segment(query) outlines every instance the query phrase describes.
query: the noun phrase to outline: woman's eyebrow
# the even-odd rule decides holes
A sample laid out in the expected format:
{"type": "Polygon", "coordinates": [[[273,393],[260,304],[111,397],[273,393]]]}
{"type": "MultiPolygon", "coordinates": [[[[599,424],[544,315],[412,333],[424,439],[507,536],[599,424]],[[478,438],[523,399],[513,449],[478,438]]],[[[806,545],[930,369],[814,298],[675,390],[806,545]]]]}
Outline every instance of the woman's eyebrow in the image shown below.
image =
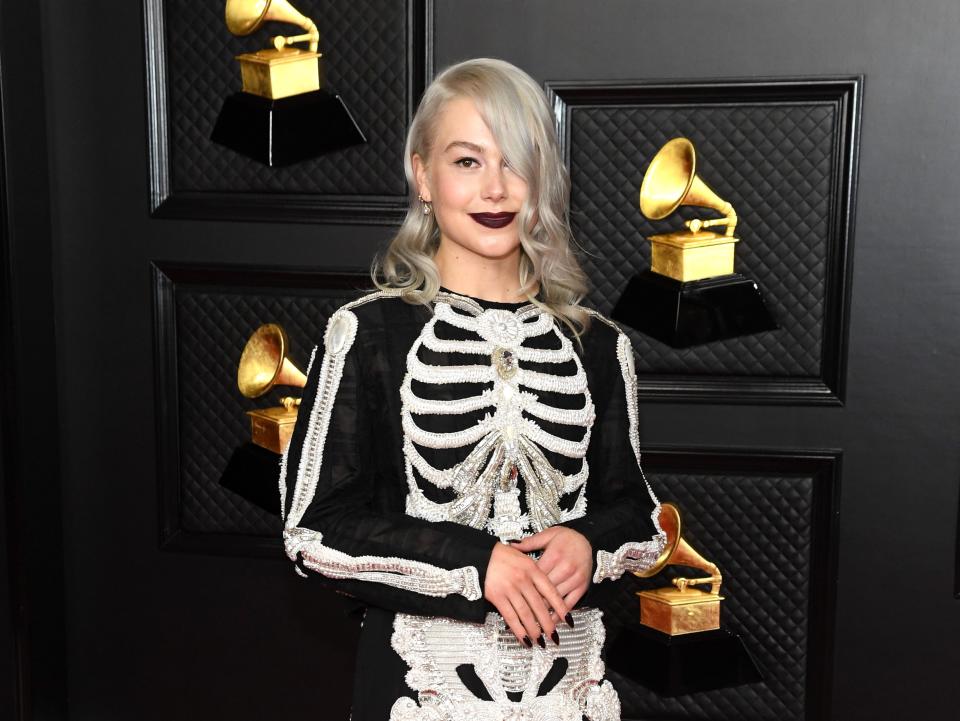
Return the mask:
{"type": "Polygon", "coordinates": [[[456,140],[447,145],[443,152],[446,152],[454,147],[462,147],[482,155],[484,151],[483,147],[477,144],[468,141],[456,140]]]}

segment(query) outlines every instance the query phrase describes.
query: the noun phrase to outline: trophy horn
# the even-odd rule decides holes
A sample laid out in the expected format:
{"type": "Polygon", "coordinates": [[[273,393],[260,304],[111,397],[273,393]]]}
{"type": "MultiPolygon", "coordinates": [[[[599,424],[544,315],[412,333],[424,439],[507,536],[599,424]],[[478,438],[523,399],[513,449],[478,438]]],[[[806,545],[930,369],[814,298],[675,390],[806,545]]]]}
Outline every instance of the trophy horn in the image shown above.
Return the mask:
{"type": "Polygon", "coordinates": [[[250,337],[243,350],[237,372],[237,383],[242,394],[249,398],[255,398],[264,394],[277,385],[287,385],[303,388],[306,384],[306,376],[287,356],[289,345],[286,333],[282,327],[272,322],[260,326],[250,337]]]}
{"type": "Polygon", "coordinates": [[[639,198],[641,212],[650,220],[659,220],[669,215],[682,205],[711,208],[723,214],[724,218],[704,221],[697,219],[686,221],[686,226],[695,233],[702,228],[726,224],[726,236],[732,236],[737,223],[737,216],[731,204],[718,196],[696,173],[696,152],[691,141],[686,138],[680,137],[668,141],[657,153],[651,162],[642,181],[639,198]]]}
{"type": "Polygon", "coordinates": [[[679,510],[673,503],[662,503],[659,519],[660,526],[666,535],[667,541],[661,554],[651,567],[643,571],[633,571],[636,576],[644,578],[651,577],[659,573],[668,565],[677,565],[699,569],[710,574],[708,578],[698,578],[692,579],[680,578],[674,579],[673,583],[682,591],[689,586],[711,583],[711,594],[718,595],[722,578],[718,566],[707,560],[690,545],[682,536],[682,522],[679,510]]]}
{"type": "Polygon", "coordinates": [[[309,41],[309,51],[317,52],[319,41],[319,32],[315,23],[297,10],[286,0],[227,0],[225,7],[225,17],[228,30],[236,36],[245,36],[254,32],[267,22],[272,21],[282,22],[299,26],[307,32],[303,35],[290,37],[278,36],[272,40],[277,50],[296,42],[309,41]]]}

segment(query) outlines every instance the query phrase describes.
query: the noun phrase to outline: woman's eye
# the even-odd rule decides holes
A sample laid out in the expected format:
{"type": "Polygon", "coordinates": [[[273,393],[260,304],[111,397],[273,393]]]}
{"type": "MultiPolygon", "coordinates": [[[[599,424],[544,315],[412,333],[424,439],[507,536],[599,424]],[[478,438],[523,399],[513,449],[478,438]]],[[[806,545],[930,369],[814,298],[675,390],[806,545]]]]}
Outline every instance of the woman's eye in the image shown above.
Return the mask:
{"type": "Polygon", "coordinates": [[[458,158],[454,163],[456,165],[465,168],[469,168],[478,167],[479,163],[476,159],[469,157],[458,158]]]}

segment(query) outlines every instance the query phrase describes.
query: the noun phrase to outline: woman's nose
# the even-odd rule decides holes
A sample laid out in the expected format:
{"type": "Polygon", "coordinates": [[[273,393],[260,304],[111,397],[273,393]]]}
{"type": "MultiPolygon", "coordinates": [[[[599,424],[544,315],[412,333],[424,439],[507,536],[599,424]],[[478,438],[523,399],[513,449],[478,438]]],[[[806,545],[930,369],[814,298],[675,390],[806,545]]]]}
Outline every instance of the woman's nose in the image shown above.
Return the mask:
{"type": "Polygon", "coordinates": [[[507,192],[503,168],[489,167],[484,179],[483,194],[483,198],[496,202],[502,200],[506,197],[507,192]]]}

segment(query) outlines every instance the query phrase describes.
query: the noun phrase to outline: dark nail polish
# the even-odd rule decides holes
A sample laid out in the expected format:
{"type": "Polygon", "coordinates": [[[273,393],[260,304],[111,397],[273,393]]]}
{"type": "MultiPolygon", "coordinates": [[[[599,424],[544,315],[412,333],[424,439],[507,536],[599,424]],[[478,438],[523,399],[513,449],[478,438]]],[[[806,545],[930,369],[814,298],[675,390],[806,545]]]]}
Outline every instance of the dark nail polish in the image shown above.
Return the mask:
{"type": "Polygon", "coordinates": [[[545,640],[543,634],[541,633],[539,637],[537,639],[537,644],[542,648],[540,649],[545,649],[545,640]]]}
{"type": "Polygon", "coordinates": [[[524,644],[527,648],[532,648],[532,643],[529,637],[530,636],[525,635],[522,640],[524,644]]]}
{"type": "Polygon", "coordinates": [[[565,617],[565,621],[570,628],[574,628],[574,623],[572,615],[568,612],[565,617]]]}
{"type": "Polygon", "coordinates": [[[559,646],[560,642],[559,635],[556,629],[555,628],[551,635],[551,639],[554,643],[555,645],[559,646]]]}

